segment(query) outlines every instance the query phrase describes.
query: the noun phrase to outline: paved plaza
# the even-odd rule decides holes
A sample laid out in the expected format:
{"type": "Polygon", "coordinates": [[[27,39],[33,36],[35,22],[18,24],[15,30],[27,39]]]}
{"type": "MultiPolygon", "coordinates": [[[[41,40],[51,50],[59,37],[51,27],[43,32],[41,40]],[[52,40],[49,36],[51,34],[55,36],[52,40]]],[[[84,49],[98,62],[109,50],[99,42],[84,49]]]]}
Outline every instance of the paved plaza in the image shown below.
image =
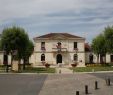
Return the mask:
{"type": "Polygon", "coordinates": [[[0,95],[76,95],[76,92],[77,90],[80,91],[80,95],[85,95],[85,90],[84,92],[85,87],[83,86],[88,85],[89,89],[89,95],[113,95],[113,84],[110,86],[106,86],[105,79],[109,77],[111,80],[112,83],[113,81],[113,73],[94,73],[84,74],[80,73],[82,74],[48,74],[50,75],[45,74],[39,75],[41,74],[1,74],[0,77],[0,95]],[[97,90],[94,89],[94,85],[95,81],[99,81],[98,82],[99,89],[97,90]]]}

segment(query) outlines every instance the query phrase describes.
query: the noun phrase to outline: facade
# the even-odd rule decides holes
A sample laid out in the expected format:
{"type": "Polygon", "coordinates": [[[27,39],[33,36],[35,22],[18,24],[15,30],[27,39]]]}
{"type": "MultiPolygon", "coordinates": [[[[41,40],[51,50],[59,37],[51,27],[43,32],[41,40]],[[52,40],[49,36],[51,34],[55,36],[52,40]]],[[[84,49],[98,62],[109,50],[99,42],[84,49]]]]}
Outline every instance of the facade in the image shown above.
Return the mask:
{"type": "MultiPolygon", "coordinates": [[[[51,33],[37,37],[34,38],[34,51],[31,57],[30,58],[29,62],[32,63],[33,63],[34,68],[36,66],[41,66],[45,63],[48,63],[54,66],[56,66],[60,64],[70,66],[70,64],[77,62],[79,64],[76,66],[80,67],[84,67],[85,65],[85,63],[97,63],[97,57],[91,50],[91,48],[89,44],[87,43],[85,43],[85,38],[73,35],[66,33],[51,33]]],[[[106,54],[106,63],[109,63],[113,62],[113,54],[106,54]]],[[[0,65],[3,65],[5,59],[3,51],[0,51],[0,65]]],[[[101,63],[105,61],[105,58],[100,56],[99,57],[99,63],[101,63]]],[[[8,63],[11,64],[11,57],[12,56],[8,55],[8,63]]],[[[21,63],[23,63],[22,61],[21,63]]]]}
{"type": "MultiPolygon", "coordinates": [[[[92,52],[91,47],[87,42],[85,45],[85,63],[98,63],[97,60],[97,56],[92,52]]],[[[113,63],[113,54],[106,54],[106,58],[104,54],[104,56],[100,56],[99,54],[99,61],[98,59],[99,63],[104,63],[106,63],[104,62],[109,63],[113,63]]]]}
{"type": "Polygon", "coordinates": [[[69,65],[75,62],[79,63],[78,64],[78,66],[83,66],[81,67],[85,66],[85,51],[84,46],[85,42],[85,38],[73,35],[66,33],[51,33],[37,37],[34,38],[35,46],[33,55],[31,57],[30,62],[33,63],[33,66],[43,65],[44,62],[54,65],[62,64],[63,65],[69,65]]]}
{"type": "Polygon", "coordinates": [[[5,63],[6,59],[7,60],[9,65],[11,64],[11,56],[9,54],[8,56],[4,55],[4,52],[2,51],[0,51],[0,65],[6,64],[5,63]]]}
{"type": "MultiPolygon", "coordinates": [[[[9,61],[8,62],[8,64],[11,64],[11,56],[9,54],[8,56],[4,55],[4,51],[0,51],[0,65],[1,65],[5,64],[5,60],[9,61]]],[[[0,39],[1,41],[1,36],[2,36],[0,33],[0,39]]]]}

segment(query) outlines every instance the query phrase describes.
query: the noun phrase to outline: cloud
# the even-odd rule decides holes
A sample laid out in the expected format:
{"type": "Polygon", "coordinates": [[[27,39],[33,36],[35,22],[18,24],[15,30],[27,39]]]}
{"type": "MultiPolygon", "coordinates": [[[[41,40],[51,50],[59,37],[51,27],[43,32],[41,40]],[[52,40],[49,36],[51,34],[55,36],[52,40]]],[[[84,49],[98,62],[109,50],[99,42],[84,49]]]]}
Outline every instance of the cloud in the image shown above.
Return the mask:
{"type": "Polygon", "coordinates": [[[84,36],[84,34],[87,34],[87,41],[91,41],[92,38],[103,30],[104,27],[108,25],[112,25],[113,23],[113,0],[0,0],[0,30],[1,32],[4,27],[15,25],[23,27],[27,30],[31,38],[37,35],[38,34],[39,35],[50,32],[67,32],[69,31],[70,33],[77,34],[81,36],[84,36]],[[93,34],[94,32],[94,36],[93,34]]]}

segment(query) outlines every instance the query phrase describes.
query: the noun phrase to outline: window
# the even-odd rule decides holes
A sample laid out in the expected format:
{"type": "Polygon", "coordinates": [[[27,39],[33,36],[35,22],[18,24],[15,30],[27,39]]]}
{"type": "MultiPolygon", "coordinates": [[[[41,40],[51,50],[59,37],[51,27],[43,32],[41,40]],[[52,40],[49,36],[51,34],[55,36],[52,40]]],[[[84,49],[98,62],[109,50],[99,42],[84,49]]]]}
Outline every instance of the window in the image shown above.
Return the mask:
{"type": "Polygon", "coordinates": [[[41,57],[41,61],[45,61],[45,54],[42,54],[41,57]]]}
{"type": "Polygon", "coordinates": [[[74,61],[78,61],[78,55],[76,54],[74,54],[73,59],[74,61]]]}
{"type": "Polygon", "coordinates": [[[58,41],[57,46],[58,51],[61,51],[61,43],[59,42],[58,41]]]}
{"type": "Polygon", "coordinates": [[[56,43],[59,45],[57,46],[61,46],[61,43],[60,42],[56,43]]]}
{"type": "Polygon", "coordinates": [[[57,48],[61,48],[61,43],[59,41],[57,44],[57,48]]]}
{"type": "Polygon", "coordinates": [[[74,42],[74,49],[77,49],[77,42],[74,42]]]}
{"type": "Polygon", "coordinates": [[[45,50],[45,42],[41,42],[41,50],[45,50]]]}

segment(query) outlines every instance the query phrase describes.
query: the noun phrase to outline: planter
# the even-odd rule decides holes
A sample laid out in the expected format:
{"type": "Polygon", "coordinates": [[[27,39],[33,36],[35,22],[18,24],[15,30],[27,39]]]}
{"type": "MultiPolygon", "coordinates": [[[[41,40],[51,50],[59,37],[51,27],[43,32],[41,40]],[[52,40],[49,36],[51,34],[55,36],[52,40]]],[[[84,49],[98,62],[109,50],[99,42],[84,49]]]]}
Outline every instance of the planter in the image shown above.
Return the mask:
{"type": "Polygon", "coordinates": [[[70,65],[73,67],[76,67],[77,65],[78,64],[74,63],[70,65]]]}
{"type": "Polygon", "coordinates": [[[47,68],[51,67],[50,66],[50,64],[46,63],[45,66],[47,68]]]}

